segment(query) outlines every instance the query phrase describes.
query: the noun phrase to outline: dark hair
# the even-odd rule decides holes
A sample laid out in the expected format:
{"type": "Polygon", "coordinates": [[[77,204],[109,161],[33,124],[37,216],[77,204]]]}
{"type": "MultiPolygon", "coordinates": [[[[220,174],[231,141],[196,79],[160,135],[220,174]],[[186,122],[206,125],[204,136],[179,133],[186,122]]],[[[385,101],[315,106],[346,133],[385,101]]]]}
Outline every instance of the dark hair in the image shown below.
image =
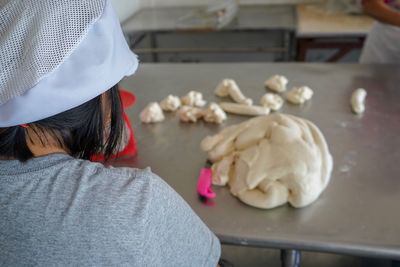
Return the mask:
{"type": "MultiPolygon", "coordinates": [[[[123,127],[122,106],[118,88],[118,84],[109,89],[105,94],[108,101],[102,104],[102,97],[101,95],[79,106],[51,117],[38,121],[29,124],[31,129],[37,134],[40,132],[48,132],[55,138],[59,146],[67,150],[74,157],[85,159],[89,159],[95,154],[102,153],[106,159],[110,157],[119,146],[122,135],[123,127]],[[105,126],[105,116],[103,107],[110,111],[110,123],[109,128],[105,126]]],[[[0,157],[14,158],[24,162],[34,156],[27,145],[27,138],[31,138],[23,127],[17,126],[12,127],[0,128],[0,157]]],[[[39,139],[45,145],[47,140],[39,139]]]]}

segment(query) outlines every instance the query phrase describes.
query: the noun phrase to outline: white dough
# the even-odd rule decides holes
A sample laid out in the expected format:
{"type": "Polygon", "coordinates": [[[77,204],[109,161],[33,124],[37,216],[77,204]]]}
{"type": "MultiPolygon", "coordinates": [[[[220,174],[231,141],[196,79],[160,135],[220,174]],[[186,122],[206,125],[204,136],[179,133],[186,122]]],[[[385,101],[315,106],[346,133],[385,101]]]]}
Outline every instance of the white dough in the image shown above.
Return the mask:
{"type": "Polygon", "coordinates": [[[365,109],[365,98],[366,100],[367,93],[365,89],[359,88],[353,92],[351,99],[351,104],[353,112],[357,114],[361,114],[364,113],[365,109]]]}
{"type": "Polygon", "coordinates": [[[231,79],[223,79],[219,84],[215,90],[215,94],[218,96],[223,97],[229,96],[236,102],[240,104],[248,105],[252,105],[253,103],[252,99],[248,98],[246,98],[235,81],[231,79]]]}
{"type": "Polygon", "coordinates": [[[304,104],[306,101],[311,100],[312,97],[314,93],[312,89],[306,86],[302,86],[300,87],[295,87],[290,91],[288,92],[287,96],[287,100],[292,103],[295,104],[304,104]]]}
{"type": "Polygon", "coordinates": [[[247,204],[255,207],[267,209],[279,206],[288,202],[293,206],[298,208],[307,206],[316,201],[329,183],[333,165],[333,160],[324,137],[318,128],[311,122],[291,115],[274,114],[267,116],[261,116],[226,128],[216,135],[206,137],[201,144],[202,149],[207,152],[210,160],[214,163],[212,167],[213,173],[213,183],[219,185],[229,185],[231,193],[247,204]]]}
{"type": "Polygon", "coordinates": [[[178,111],[177,113],[181,121],[186,122],[197,122],[198,120],[198,119],[202,118],[204,114],[202,109],[190,106],[182,106],[178,111]]]}
{"type": "Polygon", "coordinates": [[[181,98],[182,105],[198,107],[204,107],[207,103],[203,98],[203,97],[202,93],[194,91],[190,91],[187,95],[181,98]]]}
{"type": "Polygon", "coordinates": [[[215,103],[211,103],[208,108],[204,111],[204,117],[203,117],[206,122],[215,123],[220,124],[227,119],[227,116],[223,109],[217,104],[215,103]]]}
{"type": "Polygon", "coordinates": [[[265,86],[271,90],[276,92],[279,93],[286,91],[286,88],[289,81],[288,80],[285,76],[275,75],[266,81],[265,82],[265,86]]]}
{"type": "Polygon", "coordinates": [[[165,111],[176,111],[181,105],[181,101],[179,97],[171,95],[169,95],[164,99],[160,102],[160,104],[161,108],[165,111]]]}
{"type": "Polygon", "coordinates": [[[282,108],[284,101],[282,97],[277,94],[270,93],[266,93],[261,99],[261,101],[260,101],[263,106],[269,108],[274,111],[276,111],[282,108]]]}
{"type": "Polygon", "coordinates": [[[234,159],[234,155],[232,154],[229,156],[224,157],[221,161],[220,161],[212,166],[212,182],[214,185],[225,186],[229,181],[230,171],[230,167],[233,163],[234,159]]]}
{"type": "Polygon", "coordinates": [[[221,102],[220,105],[222,109],[226,112],[240,115],[255,116],[267,115],[270,113],[270,109],[266,107],[262,106],[250,106],[241,104],[225,102],[221,102]]]}
{"type": "Polygon", "coordinates": [[[163,121],[165,118],[163,112],[161,108],[157,102],[150,102],[140,114],[140,120],[144,123],[154,123],[163,121]]]}

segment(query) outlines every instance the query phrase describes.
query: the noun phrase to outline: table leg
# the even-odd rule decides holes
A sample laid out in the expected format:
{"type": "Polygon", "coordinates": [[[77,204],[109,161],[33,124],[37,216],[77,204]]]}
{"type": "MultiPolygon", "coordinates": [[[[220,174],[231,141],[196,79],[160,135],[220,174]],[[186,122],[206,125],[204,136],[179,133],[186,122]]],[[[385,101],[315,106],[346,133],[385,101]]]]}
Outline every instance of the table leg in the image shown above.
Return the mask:
{"type": "Polygon", "coordinates": [[[307,40],[305,39],[298,39],[297,42],[297,61],[301,62],[305,62],[307,54],[308,46],[309,45],[307,40]]]}
{"type": "Polygon", "coordinates": [[[284,47],[286,50],[283,56],[283,60],[286,62],[288,62],[292,60],[293,58],[293,44],[294,40],[293,35],[291,31],[284,31],[283,36],[284,34],[284,39],[283,44],[284,42],[284,47]]]}
{"type": "Polygon", "coordinates": [[[284,249],[286,250],[281,250],[281,259],[282,267],[300,267],[301,256],[301,252],[297,250],[284,249]]]}
{"type": "MultiPolygon", "coordinates": [[[[149,33],[150,41],[150,45],[152,49],[156,49],[157,47],[157,38],[155,33],[149,33]]],[[[153,63],[159,62],[158,61],[158,56],[157,52],[155,52],[153,51],[152,55],[152,59],[153,63]]]]}

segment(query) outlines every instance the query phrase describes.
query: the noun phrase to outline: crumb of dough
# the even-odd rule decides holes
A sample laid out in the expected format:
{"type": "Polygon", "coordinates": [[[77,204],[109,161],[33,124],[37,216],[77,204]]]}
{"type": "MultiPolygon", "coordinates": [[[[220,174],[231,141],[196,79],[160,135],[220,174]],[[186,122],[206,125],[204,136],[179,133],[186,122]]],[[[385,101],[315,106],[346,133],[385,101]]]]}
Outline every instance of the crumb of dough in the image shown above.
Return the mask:
{"type": "Polygon", "coordinates": [[[190,91],[189,93],[181,98],[182,105],[188,106],[199,107],[204,107],[207,103],[203,98],[203,97],[202,93],[195,91],[190,91]]]}
{"type": "Polygon", "coordinates": [[[182,122],[196,122],[203,117],[204,113],[202,109],[191,106],[182,106],[178,111],[177,113],[179,117],[182,122]]]}
{"type": "Polygon", "coordinates": [[[295,87],[287,93],[287,100],[292,103],[295,104],[303,104],[307,101],[311,100],[311,97],[312,99],[314,93],[312,89],[306,86],[303,86],[299,87],[295,87]]]}
{"type": "Polygon", "coordinates": [[[178,110],[181,105],[181,101],[179,97],[171,95],[169,95],[164,99],[160,102],[160,104],[161,108],[165,111],[174,111],[178,110]]]}
{"type": "Polygon", "coordinates": [[[157,102],[151,102],[144,108],[140,114],[140,120],[144,123],[154,123],[163,121],[165,118],[165,117],[162,110],[160,106],[157,102]]]}
{"type": "Polygon", "coordinates": [[[353,92],[351,99],[351,103],[352,109],[355,114],[361,114],[365,112],[365,101],[367,94],[366,90],[361,88],[359,88],[353,92]]]}
{"type": "Polygon", "coordinates": [[[262,106],[269,108],[273,111],[277,111],[281,109],[284,103],[284,101],[282,97],[277,94],[269,93],[267,93],[262,97],[260,103],[261,101],[262,106]]]}
{"type": "Polygon", "coordinates": [[[288,82],[289,82],[287,78],[284,76],[278,75],[274,75],[266,81],[265,82],[265,87],[275,92],[280,93],[286,91],[288,82]]]}
{"type": "Polygon", "coordinates": [[[226,120],[227,118],[227,116],[225,112],[219,105],[215,103],[211,103],[208,108],[203,112],[204,116],[203,118],[206,122],[220,124],[226,120]]]}

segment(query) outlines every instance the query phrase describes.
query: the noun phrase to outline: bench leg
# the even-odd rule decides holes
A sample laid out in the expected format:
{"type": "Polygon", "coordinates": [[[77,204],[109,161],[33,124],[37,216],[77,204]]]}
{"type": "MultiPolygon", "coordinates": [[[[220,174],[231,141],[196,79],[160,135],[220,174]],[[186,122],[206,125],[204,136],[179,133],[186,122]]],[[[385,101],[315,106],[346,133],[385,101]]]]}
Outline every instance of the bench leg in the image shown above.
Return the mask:
{"type": "Polygon", "coordinates": [[[281,250],[281,261],[282,267],[300,267],[301,257],[301,252],[296,250],[293,250],[287,249],[285,250],[281,250]]]}

